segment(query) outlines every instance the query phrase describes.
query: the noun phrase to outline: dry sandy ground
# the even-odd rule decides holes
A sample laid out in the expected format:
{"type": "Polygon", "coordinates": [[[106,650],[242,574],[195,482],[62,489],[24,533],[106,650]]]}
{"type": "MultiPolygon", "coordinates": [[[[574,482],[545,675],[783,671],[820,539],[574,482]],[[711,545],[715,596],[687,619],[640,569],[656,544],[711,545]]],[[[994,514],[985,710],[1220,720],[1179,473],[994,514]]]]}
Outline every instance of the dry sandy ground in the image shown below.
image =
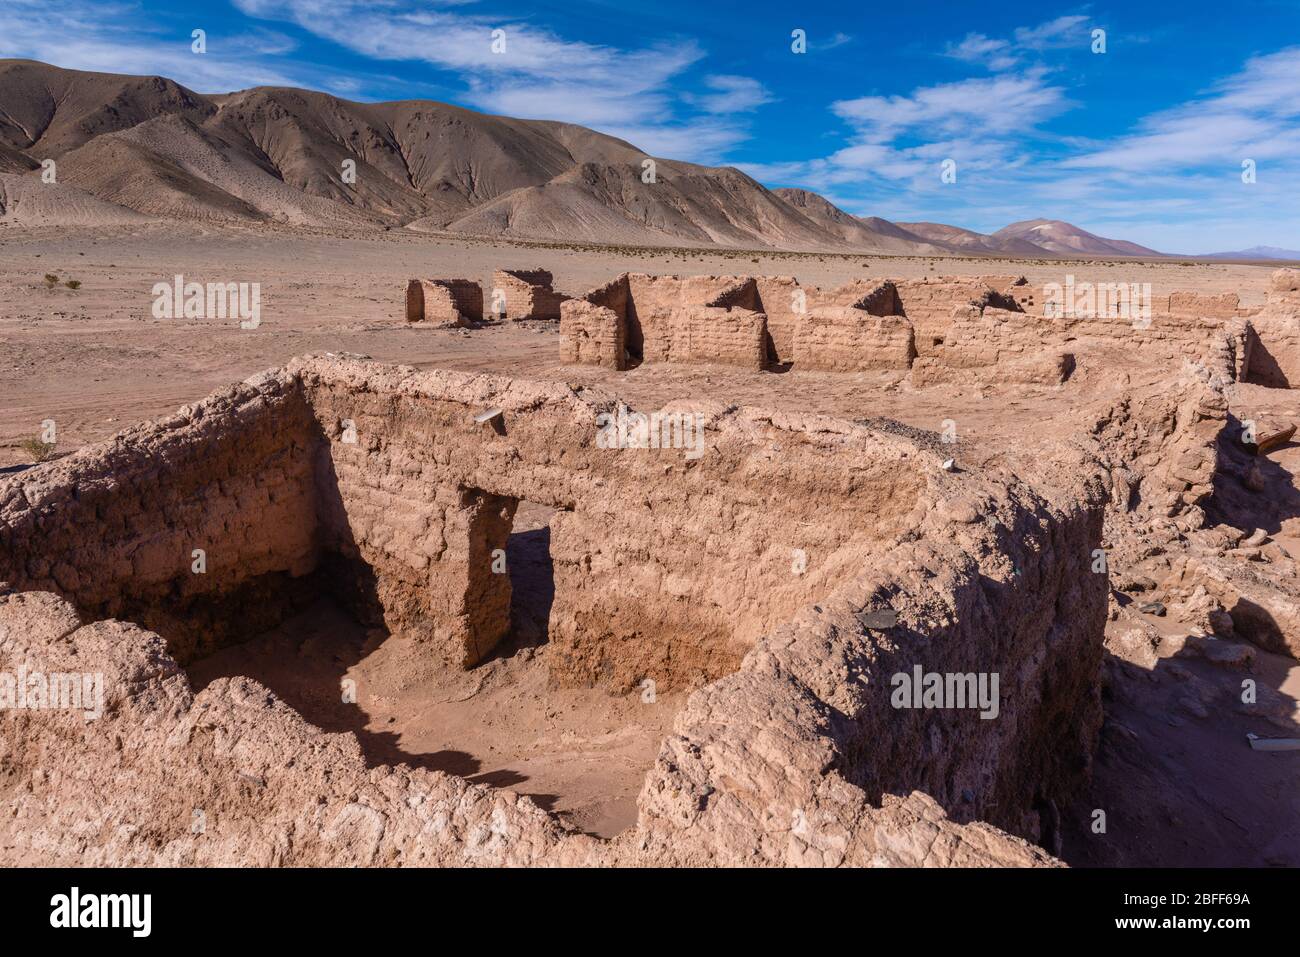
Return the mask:
{"type": "MultiPolygon", "coordinates": [[[[352,352],[385,361],[553,378],[608,388],[643,408],[686,397],[818,411],[854,418],[888,417],[936,431],[945,418],[956,418],[965,462],[984,461],[1101,389],[1116,389],[1124,355],[1087,358],[1064,388],[913,389],[887,374],[751,373],[714,367],[644,366],[627,373],[559,366],[555,324],[509,322],[471,331],[409,328],[402,319],[404,281],[412,276],[488,279],[495,268],[543,266],[553,271],[560,291],[578,294],[622,272],[795,275],[802,283],[825,286],[867,276],[1023,274],[1036,286],[1066,279],[1151,283],[1155,296],[1181,289],[1239,293],[1247,306],[1262,303],[1271,268],[1224,264],[1098,263],[572,249],[430,239],[395,232],[369,239],[149,225],[113,228],[0,230],[0,470],[27,460],[18,444],[55,420],[60,454],[166,412],[223,386],[306,352],[352,352]],[[262,325],[245,331],[234,321],[155,320],[150,287],[179,273],[188,280],[261,283],[262,325]],[[45,288],[45,273],[81,281],[81,289],[45,288]]],[[[511,570],[519,595],[515,638],[493,661],[467,674],[447,676],[421,670],[418,656],[380,633],[365,634],[329,604],[318,605],[284,627],[191,667],[198,684],[229,673],[253,674],[324,728],[356,731],[372,761],[420,763],[529,793],[592,833],[613,834],[634,820],[636,792],[681,699],[612,698],[597,691],[556,691],[546,686],[545,596],[537,593],[537,564],[545,561],[545,513],[523,511],[511,542],[511,570]],[[341,701],[343,679],[356,682],[357,703],[341,701]]],[[[1171,651],[1151,674],[1125,677],[1132,666],[1116,661],[1096,781],[1075,812],[1110,807],[1112,840],[1103,841],[1065,825],[1065,855],[1076,864],[1300,864],[1300,754],[1251,752],[1244,733],[1279,733],[1230,709],[1189,705],[1188,686],[1204,699],[1227,694],[1240,676],[1171,651]]],[[[1300,696],[1300,670],[1292,660],[1260,653],[1255,676],[1294,703],[1300,696]]],[[[1277,455],[1288,483],[1300,466],[1300,446],[1277,455]]],[[[1276,395],[1277,414],[1300,417],[1294,392],[1276,395]]],[[[1164,618],[1159,627],[1177,632],[1180,623],[1164,618]]]]}

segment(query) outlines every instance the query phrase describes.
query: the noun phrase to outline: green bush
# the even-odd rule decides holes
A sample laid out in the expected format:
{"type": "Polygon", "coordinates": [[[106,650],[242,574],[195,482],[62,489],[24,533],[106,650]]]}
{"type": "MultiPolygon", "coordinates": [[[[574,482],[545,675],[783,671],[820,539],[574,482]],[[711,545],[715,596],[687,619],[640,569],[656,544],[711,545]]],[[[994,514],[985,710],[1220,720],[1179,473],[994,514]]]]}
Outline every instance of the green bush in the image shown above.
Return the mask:
{"type": "Polygon", "coordinates": [[[55,444],[43,442],[39,439],[28,439],[21,443],[21,447],[31,458],[33,462],[38,464],[48,459],[55,449],[55,444]]]}

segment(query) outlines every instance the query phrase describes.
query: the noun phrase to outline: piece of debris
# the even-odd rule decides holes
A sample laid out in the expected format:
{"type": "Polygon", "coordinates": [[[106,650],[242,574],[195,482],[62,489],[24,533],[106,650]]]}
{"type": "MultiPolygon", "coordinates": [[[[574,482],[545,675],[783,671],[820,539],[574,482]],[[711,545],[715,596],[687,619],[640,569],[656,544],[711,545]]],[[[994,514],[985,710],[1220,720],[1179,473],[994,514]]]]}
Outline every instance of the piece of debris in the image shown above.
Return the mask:
{"type": "Polygon", "coordinates": [[[1294,436],[1297,426],[1293,424],[1287,428],[1260,438],[1257,444],[1255,454],[1261,456],[1286,444],[1294,436]]]}
{"type": "Polygon", "coordinates": [[[884,630],[895,627],[897,623],[897,613],[892,609],[875,609],[859,613],[857,617],[859,621],[864,627],[875,630],[884,630]]]}
{"type": "Polygon", "coordinates": [[[949,472],[955,471],[956,468],[954,459],[950,458],[943,461],[941,465],[942,469],[949,472]]]}
{"type": "Polygon", "coordinates": [[[1240,543],[1240,547],[1245,548],[1253,548],[1262,545],[1268,538],[1267,532],[1261,528],[1257,528],[1254,532],[1240,543]]]}
{"type": "Polygon", "coordinates": [[[1250,733],[1246,733],[1252,749],[1262,751],[1283,751],[1300,750],[1300,738],[1266,738],[1250,733]]]}
{"type": "Polygon", "coordinates": [[[1162,602],[1156,601],[1144,603],[1139,606],[1139,611],[1144,614],[1150,614],[1159,617],[1164,617],[1166,614],[1166,608],[1162,602]]]}

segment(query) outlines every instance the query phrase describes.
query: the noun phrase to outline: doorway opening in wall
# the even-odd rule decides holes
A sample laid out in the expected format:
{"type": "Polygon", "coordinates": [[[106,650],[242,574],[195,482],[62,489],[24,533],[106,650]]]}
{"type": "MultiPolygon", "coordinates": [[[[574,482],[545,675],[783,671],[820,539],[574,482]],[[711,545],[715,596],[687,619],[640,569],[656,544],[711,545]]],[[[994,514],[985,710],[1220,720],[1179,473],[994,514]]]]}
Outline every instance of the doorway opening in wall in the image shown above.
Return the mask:
{"type": "MultiPolygon", "coordinates": [[[[640,691],[618,696],[606,689],[558,686],[551,680],[549,637],[555,586],[551,524],[564,513],[535,502],[519,500],[505,545],[504,565],[511,584],[509,633],[475,666],[465,670],[437,663],[417,640],[362,623],[337,596],[338,588],[317,587],[303,609],[245,643],[229,645],[186,666],[196,690],[224,677],[246,676],[256,679],[323,731],[354,732],[370,765],[407,765],[443,771],[486,786],[510,788],[596,836],[610,837],[635,824],[637,795],[686,692],[659,694],[649,702],[640,691]]],[[[354,561],[343,572],[355,578],[366,574],[354,561]]],[[[341,569],[333,568],[321,581],[335,581],[341,569]]]]}

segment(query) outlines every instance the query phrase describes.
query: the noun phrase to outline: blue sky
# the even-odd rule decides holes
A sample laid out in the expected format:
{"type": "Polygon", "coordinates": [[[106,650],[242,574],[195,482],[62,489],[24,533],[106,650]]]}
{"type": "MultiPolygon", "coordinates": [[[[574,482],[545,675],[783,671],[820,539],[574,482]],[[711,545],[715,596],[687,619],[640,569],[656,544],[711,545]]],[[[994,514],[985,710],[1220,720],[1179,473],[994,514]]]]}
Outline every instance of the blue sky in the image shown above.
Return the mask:
{"type": "Polygon", "coordinates": [[[0,6],[0,56],[26,56],[72,68],[165,75],[202,92],[223,92],[260,84],[300,85],[359,100],[428,98],[509,115],[574,121],[624,138],[655,155],[740,167],[769,186],[806,185],[853,213],[906,221],[931,219],[988,232],[1027,217],[1057,218],[1166,251],[1197,253],[1264,245],[1300,248],[1300,2],[1125,1],[1112,6],[950,2],[845,5],[754,0],[741,4],[601,0],[519,3],[508,0],[185,0],[87,3],[83,0],[5,0],[0,6]],[[193,29],[207,31],[207,53],[190,52],[193,29]],[[806,31],[807,53],[793,53],[791,33],[806,31]],[[492,30],[504,30],[505,52],[492,51],[492,30]],[[1105,53],[1093,53],[1094,30],[1105,30],[1105,53]],[[955,162],[956,182],[942,182],[942,163],[955,162]],[[1255,163],[1256,182],[1241,181],[1245,160],[1255,163]]]}

